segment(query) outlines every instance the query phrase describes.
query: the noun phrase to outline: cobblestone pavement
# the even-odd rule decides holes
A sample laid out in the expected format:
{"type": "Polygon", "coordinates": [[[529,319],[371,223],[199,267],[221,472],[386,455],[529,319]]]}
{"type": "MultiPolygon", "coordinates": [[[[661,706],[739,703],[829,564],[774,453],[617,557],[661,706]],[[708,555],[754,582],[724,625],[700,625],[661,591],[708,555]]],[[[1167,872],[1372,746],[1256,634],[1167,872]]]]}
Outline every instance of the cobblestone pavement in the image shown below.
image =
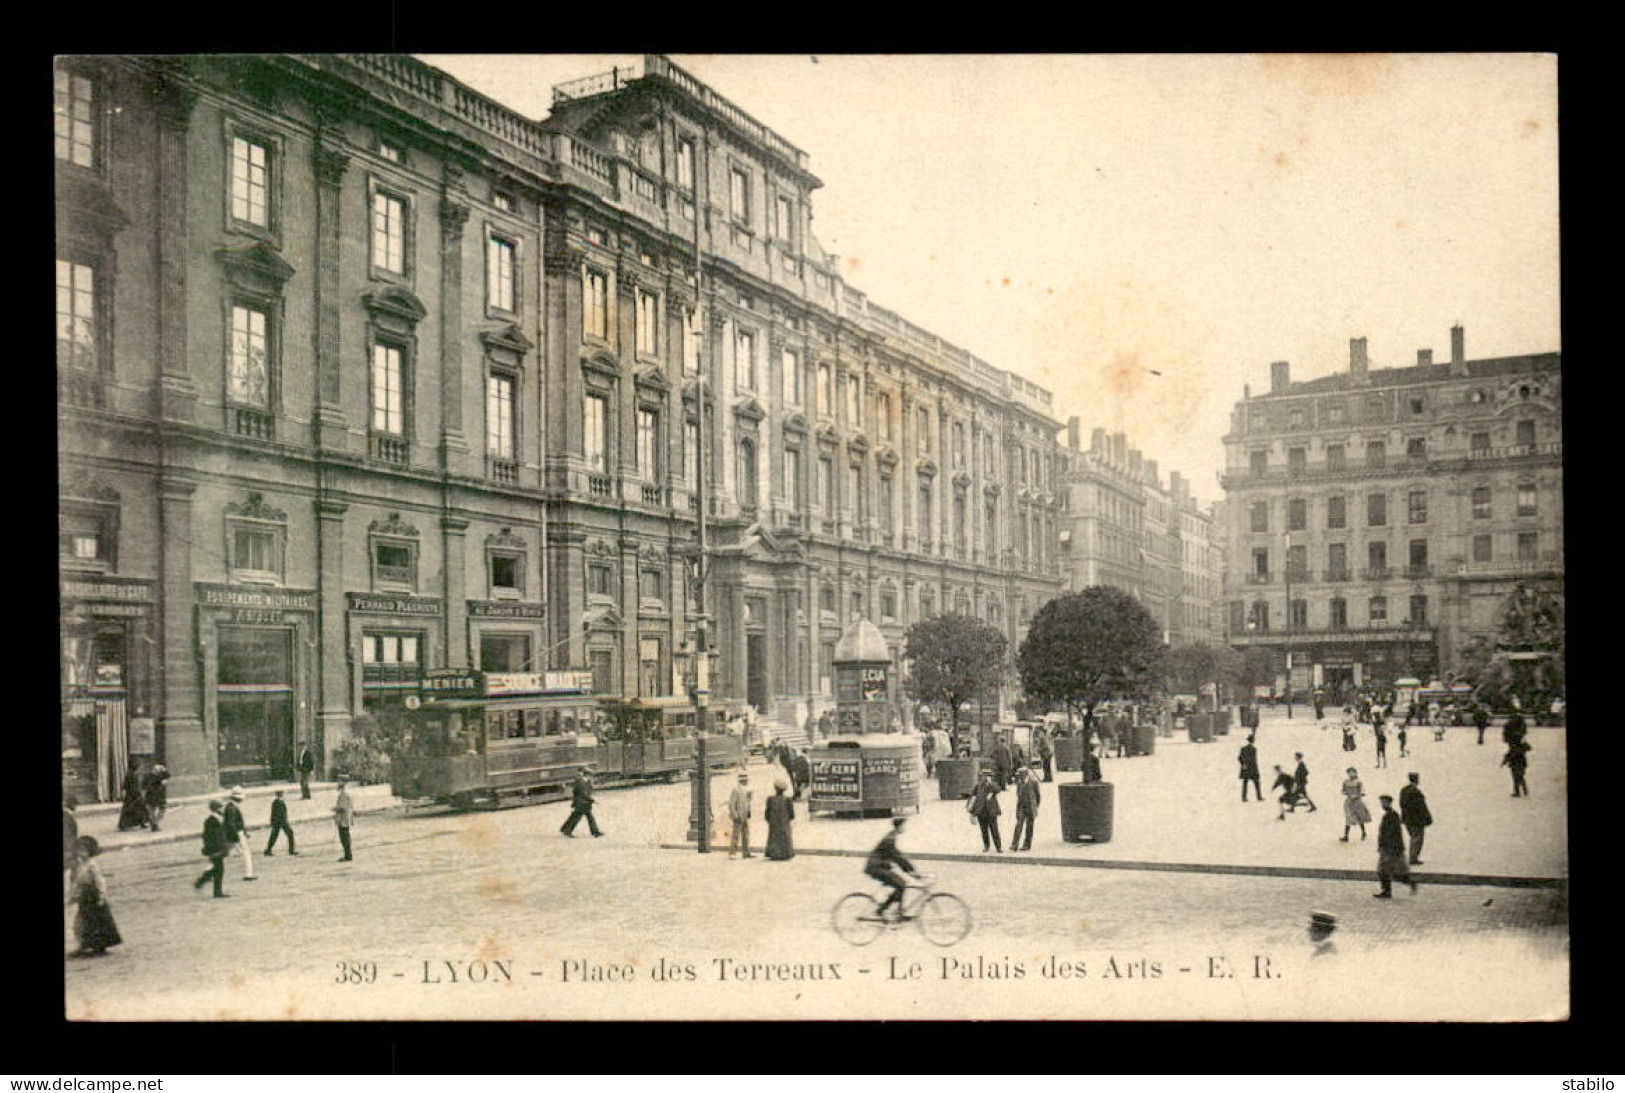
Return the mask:
{"type": "MultiPolygon", "coordinates": [[[[1010,1017],[1365,1019],[1557,1018],[1567,1012],[1567,911],[1560,891],[1434,886],[1379,902],[1367,882],[1100,871],[943,862],[933,867],[939,886],[965,897],[977,919],[972,935],[950,950],[929,945],[912,929],[890,933],[862,950],[845,945],[830,928],[829,909],[844,892],[868,887],[854,859],[803,855],[785,863],[651,849],[683,801],[681,786],[602,793],[599,808],[608,838],[560,838],[563,804],[466,815],[391,812],[362,818],[356,831],[357,861],[339,864],[331,824],[299,824],[301,855],[259,860],[257,883],[243,883],[241,862],[227,861],[229,900],[212,900],[189,885],[204,865],[193,842],[155,842],[103,857],[111,902],[126,944],[105,958],[65,961],[68,1016],[93,1019],[246,1018],[1010,1017]],[[1331,952],[1314,956],[1304,929],[1310,910],[1330,910],[1342,920],[1331,952]]],[[[797,824],[797,836],[840,823],[797,824]]]]}

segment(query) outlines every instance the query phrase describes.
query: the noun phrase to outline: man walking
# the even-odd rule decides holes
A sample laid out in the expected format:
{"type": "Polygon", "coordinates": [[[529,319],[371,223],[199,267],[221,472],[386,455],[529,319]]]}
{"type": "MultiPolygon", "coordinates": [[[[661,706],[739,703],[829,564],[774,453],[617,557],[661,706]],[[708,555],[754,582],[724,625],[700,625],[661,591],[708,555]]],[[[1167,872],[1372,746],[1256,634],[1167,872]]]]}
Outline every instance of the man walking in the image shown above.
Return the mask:
{"type": "Polygon", "coordinates": [[[167,810],[167,783],[171,774],[163,762],[155,762],[144,776],[144,791],[151,830],[158,831],[167,810]]]}
{"type": "Polygon", "coordinates": [[[595,838],[603,834],[598,825],[592,811],[594,800],[590,772],[585,768],[581,768],[572,784],[572,811],[560,829],[561,834],[573,838],[573,830],[584,817],[587,821],[591,835],[595,838]]]}
{"type": "Polygon", "coordinates": [[[1016,771],[1017,801],[1016,823],[1012,836],[1012,852],[1030,850],[1034,824],[1041,801],[1041,795],[1036,774],[1026,767],[1018,767],[1016,771]]]}
{"type": "Polygon", "coordinates": [[[1237,754],[1240,768],[1239,775],[1241,782],[1242,801],[1248,801],[1248,786],[1250,782],[1257,801],[1262,802],[1263,798],[1259,780],[1260,776],[1256,748],[1253,736],[1249,735],[1237,754]]]}
{"type": "Polygon", "coordinates": [[[229,800],[225,804],[223,810],[223,818],[228,838],[234,841],[245,862],[245,881],[255,881],[252,851],[248,836],[249,830],[241,809],[244,794],[241,786],[232,787],[229,800]]]}
{"type": "Polygon", "coordinates": [[[288,809],[283,790],[277,788],[271,807],[270,822],[271,828],[265,856],[269,857],[274,855],[274,848],[279,834],[285,833],[287,838],[288,852],[290,856],[297,856],[295,836],[288,819],[288,809]]]}
{"type": "Polygon", "coordinates": [[[1379,827],[1377,872],[1381,890],[1374,894],[1375,898],[1392,899],[1392,881],[1398,879],[1408,884],[1414,895],[1419,887],[1409,873],[1405,850],[1401,816],[1393,807],[1394,798],[1390,795],[1381,795],[1380,800],[1384,813],[1379,827]]]}
{"type": "Polygon", "coordinates": [[[1488,710],[1482,705],[1475,705],[1472,714],[1473,722],[1477,731],[1477,742],[1480,746],[1484,744],[1484,736],[1490,721],[1488,710]]]}
{"type": "Polygon", "coordinates": [[[308,743],[302,743],[301,751],[296,764],[298,772],[302,800],[311,800],[310,781],[315,764],[314,754],[308,743]]]}
{"type": "Polygon", "coordinates": [[[794,800],[800,800],[803,792],[810,782],[811,776],[810,761],[805,749],[801,749],[794,755],[791,779],[794,791],[794,800]]]}
{"type": "Polygon", "coordinates": [[[209,814],[205,820],[202,833],[203,843],[202,852],[212,863],[194,882],[193,889],[199,889],[206,883],[212,881],[214,898],[226,898],[228,894],[223,891],[224,862],[234,843],[228,835],[223,817],[224,807],[219,799],[209,801],[209,814]]]}
{"type": "Polygon", "coordinates": [[[1508,749],[1500,765],[1508,767],[1511,774],[1513,789],[1511,796],[1517,797],[1529,795],[1526,779],[1527,757],[1530,747],[1520,736],[1508,745],[1508,749]]]}
{"type": "Polygon", "coordinates": [[[1047,729],[1041,728],[1037,731],[1035,746],[1038,757],[1042,765],[1044,782],[1053,782],[1053,769],[1052,765],[1054,746],[1047,729]]]}
{"type": "Polygon", "coordinates": [[[729,853],[730,860],[736,858],[741,850],[744,858],[751,858],[748,830],[752,804],[752,794],[749,788],[748,774],[741,772],[738,777],[738,781],[729,798],[729,814],[731,823],[729,853]]]}
{"type": "Polygon", "coordinates": [[[1373,729],[1375,737],[1375,767],[1386,767],[1386,754],[1387,738],[1384,724],[1379,713],[1373,717],[1373,729]]]}
{"type": "Polygon", "coordinates": [[[351,836],[354,814],[354,806],[347,789],[347,781],[340,779],[337,784],[337,796],[333,811],[337,831],[343,851],[343,855],[338,861],[343,862],[353,861],[351,836]]]}
{"type": "Polygon", "coordinates": [[[998,789],[994,782],[993,773],[985,769],[979,772],[978,782],[967,804],[967,809],[978,822],[984,846],[984,854],[993,848],[1002,854],[1002,845],[998,822],[1002,810],[997,799],[998,789]]]}
{"type": "Polygon", "coordinates": [[[1425,838],[1425,828],[1433,822],[1425,797],[1419,787],[1419,773],[1411,771],[1408,775],[1408,784],[1400,790],[1399,801],[1401,818],[1410,840],[1409,864],[1424,864],[1420,856],[1425,838]]]}
{"type": "Polygon", "coordinates": [[[1294,775],[1296,792],[1303,802],[1307,804],[1310,812],[1319,811],[1306,790],[1310,773],[1304,761],[1303,752],[1295,753],[1295,758],[1298,760],[1294,775]]]}
{"type": "Polygon", "coordinates": [[[1006,738],[1001,734],[990,752],[990,756],[995,766],[995,778],[999,791],[1004,790],[1008,785],[1011,778],[1014,765],[1014,757],[1006,738]]]}

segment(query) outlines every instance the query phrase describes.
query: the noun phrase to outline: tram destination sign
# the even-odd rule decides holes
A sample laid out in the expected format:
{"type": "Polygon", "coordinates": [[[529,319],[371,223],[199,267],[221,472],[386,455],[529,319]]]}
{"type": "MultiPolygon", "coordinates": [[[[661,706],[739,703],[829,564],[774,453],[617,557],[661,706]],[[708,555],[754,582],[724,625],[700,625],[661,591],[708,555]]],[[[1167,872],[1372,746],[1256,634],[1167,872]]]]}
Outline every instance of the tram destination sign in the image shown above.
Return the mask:
{"type": "Polygon", "coordinates": [[[484,694],[491,697],[506,695],[538,693],[570,693],[591,694],[593,689],[591,672],[579,670],[557,670],[538,672],[484,673],[484,694]]]}

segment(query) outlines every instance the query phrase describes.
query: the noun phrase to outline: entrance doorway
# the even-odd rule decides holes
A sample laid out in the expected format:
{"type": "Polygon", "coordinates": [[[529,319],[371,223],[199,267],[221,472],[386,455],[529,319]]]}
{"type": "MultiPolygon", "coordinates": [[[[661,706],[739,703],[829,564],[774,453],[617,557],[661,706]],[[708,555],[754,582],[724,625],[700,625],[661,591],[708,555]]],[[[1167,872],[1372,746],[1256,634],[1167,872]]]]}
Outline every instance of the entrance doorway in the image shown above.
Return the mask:
{"type": "Polygon", "coordinates": [[[746,676],[747,702],[765,715],[768,709],[766,676],[765,634],[753,633],[746,636],[746,676]]]}
{"type": "Polygon", "coordinates": [[[221,784],[231,784],[289,779],[293,774],[294,693],[292,655],[293,630],[222,627],[219,632],[219,672],[216,699],[219,739],[218,755],[221,784]]]}

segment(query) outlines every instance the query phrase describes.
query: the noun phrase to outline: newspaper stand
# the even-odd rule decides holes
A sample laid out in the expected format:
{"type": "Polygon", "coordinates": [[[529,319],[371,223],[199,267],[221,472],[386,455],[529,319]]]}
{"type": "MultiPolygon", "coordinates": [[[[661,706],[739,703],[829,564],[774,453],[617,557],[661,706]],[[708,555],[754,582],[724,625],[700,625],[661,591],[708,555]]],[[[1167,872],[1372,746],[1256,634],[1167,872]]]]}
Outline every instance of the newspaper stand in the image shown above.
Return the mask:
{"type": "Polygon", "coordinates": [[[810,750],[811,780],[808,811],[851,815],[890,815],[904,809],[919,810],[923,763],[918,735],[900,732],[891,693],[892,664],[883,637],[871,621],[858,620],[842,636],[835,649],[836,696],[835,733],[810,750]]]}

